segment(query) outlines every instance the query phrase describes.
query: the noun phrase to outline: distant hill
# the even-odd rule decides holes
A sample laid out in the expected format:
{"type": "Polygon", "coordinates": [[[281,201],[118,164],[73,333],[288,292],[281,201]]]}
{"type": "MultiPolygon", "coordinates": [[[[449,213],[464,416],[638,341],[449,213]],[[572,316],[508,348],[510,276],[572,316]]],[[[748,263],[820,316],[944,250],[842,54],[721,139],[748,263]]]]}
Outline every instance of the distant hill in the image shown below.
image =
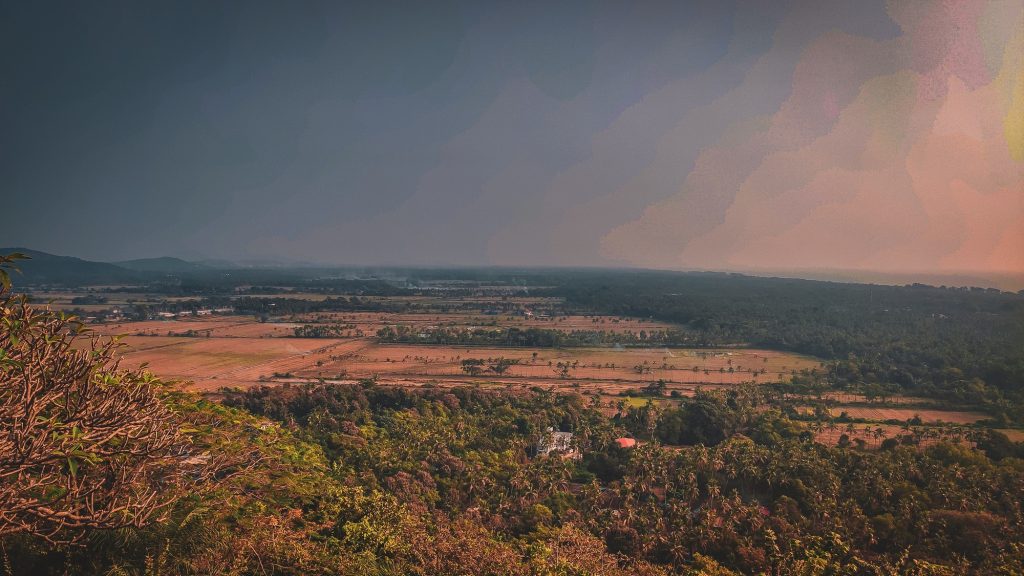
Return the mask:
{"type": "Polygon", "coordinates": [[[23,253],[31,259],[18,261],[15,265],[20,271],[11,274],[15,286],[46,284],[72,285],[132,284],[146,281],[147,275],[139,271],[128,269],[114,264],[84,260],[79,258],[55,255],[22,247],[0,248],[0,254],[23,253]]]}
{"type": "Polygon", "coordinates": [[[265,270],[278,269],[298,269],[319,267],[318,265],[302,261],[290,261],[267,259],[248,259],[238,260],[210,259],[196,262],[196,264],[209,268],[222,270],[235,269],[261,269],[265,270]]]}
{"type": "Polygon", "coordinates": [[[159,257],[157,258],[147,258],[116,262],[114,264],[120,267],[141,272],[152,272],[176,274],[198,272],[209,270],[209,267],[202,264],[186,261],[178,258],[170,257],[159,257]]]}
{"type": "Polygon", "coordinates": [[[295,281],[334,272],[320,269],[301,267],[290,268],[284,263],[269,261],[251,261],[239,262],[217,261],[192,262],[172,257],[146,258],[115,262],[100,262],[65,256],[61,256],[22,247],[0,247],[0,254],[21,253],[31,258],[14,264],[22,273],[12,273],[12,282],[18,287],[52,285],[64,287],[98,285],[133,285],[166,282],[170,276],[177,282],[193,283],[198,282],[208,286],[222,284],[231,286],[241,283],[268,285],[283,281],[295,281]]]}
{"type": "Polygon", "coordinates": [[[195,263],[208,269],[219,269],[224,270],[240,268],[238,264],[232,261],[223,259],[206,259],[195,263]]]}

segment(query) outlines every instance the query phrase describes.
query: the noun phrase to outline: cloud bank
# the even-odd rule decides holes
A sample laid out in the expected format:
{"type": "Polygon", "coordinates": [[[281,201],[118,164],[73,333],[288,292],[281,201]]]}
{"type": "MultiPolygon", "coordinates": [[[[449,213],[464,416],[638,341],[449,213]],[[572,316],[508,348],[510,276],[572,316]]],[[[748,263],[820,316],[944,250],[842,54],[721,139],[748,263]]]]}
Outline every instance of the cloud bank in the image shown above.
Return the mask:
{"type": "MultiPolygon", "coordinates": [[[[1024,4],[1013,2],[947,2],[943,3],[892,3],[887,11],[903,32],[891,40],[876,40],[839,32],[826,32],[803,50],[792,75],[792,91],[776,111],[752,122],[739,121],[700,154],[684,183],[670,198],[646,207],[640,217],[615,227],[602,239],[603,254],[615,260],[649,266],[749,269],[841,268],[899,272],[976,272],[1019,273],[1024,270],[1024,87],[1024,4]]],[[[757,90],[759,82],[750,82],[738,90],[757,90]]]]}
{"type": "Polygon", "coordinates": [[[98,2],[57,12],[33,3],[9,4],[0,15],[0,162],[11,212],[23,215],[0,226],[0,242],[98,259],[122,259],[166,254],[195,258],[259,258],[340,264],[606,265],[808,273],[825,269],[920,274],[1024,275],[1024,4],[1017,0],[912,1],[850,0],[586,2],[252,3],[240,7],[189,1],[158,7],[98,2]]]}

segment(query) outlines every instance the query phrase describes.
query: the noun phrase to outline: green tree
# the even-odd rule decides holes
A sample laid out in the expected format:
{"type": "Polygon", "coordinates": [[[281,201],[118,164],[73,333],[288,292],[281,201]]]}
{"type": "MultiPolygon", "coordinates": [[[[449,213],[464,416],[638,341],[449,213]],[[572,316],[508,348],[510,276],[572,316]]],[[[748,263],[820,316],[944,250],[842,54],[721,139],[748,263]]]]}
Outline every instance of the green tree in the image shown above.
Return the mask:
{"type": "MultiPolygon", "coordinates": [[[[0,535],[27,533],[53,541],[70,541],[79,538],[87,528],[142,526],[158,518],[172,501],[176,486],[187,482],[190,474],[203,466],[189,464],[191,444],[180,430],[180,420],[161,400],[162,383],[147,373],[119,368],[116,339],[88,336],[86,328],[73,317],[29,306],[26,296],[10,294],[6,272],[0,290],[0,431],[0,535]]],[[[1,261],[8,265],[14,256],[6,256],[1,261]]]]}

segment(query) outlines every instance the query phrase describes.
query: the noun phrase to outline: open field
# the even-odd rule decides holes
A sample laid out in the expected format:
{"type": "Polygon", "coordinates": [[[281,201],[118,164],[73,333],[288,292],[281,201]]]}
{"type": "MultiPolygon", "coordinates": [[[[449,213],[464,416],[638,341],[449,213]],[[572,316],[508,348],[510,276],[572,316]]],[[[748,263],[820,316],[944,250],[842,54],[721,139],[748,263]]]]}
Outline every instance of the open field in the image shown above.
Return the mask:
{"type": "MultiPolygon", "coordinates": [[[[844,391],[830,391],[822,394],[821,399],[833,401],[842,404],[870,404],[871,402],[865,395],[844,391]]],[[[927,398],[897,394],[891,394],[884,397],[884,403],[888,405],[905,405],[924,406],[936,404],[936,400],[927,398]]]]}
{"type": "Polygon", "coordinates": [[[106,335],[171,336],[185,336],[227,338],[250,338],[293,337],[295,328],[303,324],[291,322],[259,322],[251,316],[210,316],[208,317],[185,317],[173,319],[97,324],[89,326],[94,332],[106,335]]]}
{"type": "Polygon", "coordinates": [[[107,335],[166,336],[182,335],[189,332],[206,334],[204,333],[221,328],[249,323],[255,323],[251,317],[240,317],[213,316],[206,318],[202,317],[194,318],[107,323],[89,326],[96,333],[107,335]]]}
{"type": "Polygon", "coordinates": [[[122,322],[91,325],[90,328],[96,333],[108,335],[168,336],[184,336],[226,338],[249,338],[294,337],[294,328],[303,324],[288,322],[260,322],[249,316],[210,316],[208,317],[187,317],[172,319],[137,322],[122,322]]]}
{"type": "Polygon", "coordinates": [[[482,326],[494,321],[498,326],[507,327],[553,329],[567,331],[597,331],[621,333],[672,329],[672,325],[656,321],[631,318],[574,315],[549,317],[500,315],[490,316],[473,315],[469,320],[482,326]]]}
{"type": "Polygon", "coordinates": [[[490,359],[502,357],[518,361],[502,378],[556,383],[579,380],[642,384],[664,379],[668,384],[736,384],[749,381],[768,382],[778,381],[788,375],[789,371],[818,366],[817,360],[783,353],[760,350],[715,350],[612,348],[514,348],[384,344],[373,343],[353,355],[326,363],[308,377],[344,372],[351,377],[395,377],[466,378],[460,363],[467,359],[490,359]],[[751,370],[766,371],[755,377],[751,370]]]}
{"type": "Polygon", "coordinates": [[[885,439],[910,436],[914,438],[919,446],[926,447],[942,442],[951,442],[973,446],[974,444],[965,432],[954,427],[944,426],[916,426],[908,428],[898,425],[876,424],[838,424],[834,426],[821,426],[815,430],[815,441],[831,446],[837,445],[844,434],[853,442],[857,439],[862,440],[868,448],[878,448],[885,439]]]}
{"type": "MultiPolygon", "coordinates": [[[[208,390],[226,385],[243,387],[274,379],[285,380],[304,379],[353,380],[376,377],[382,384],[417,385],[429,382],[498,382],[529,386],[572,387],[612,394],[640,387],[660,379],[667,381],[667,388],[688,395],[698,386],[732,385],[752,380],[751,374],[744,372],[694,371],[690,369],[657,367],[642,374],[632,367],[666,362],[665,350],[453,348],[378,344],[369,339],[337,339],[132,336],[126,339],[125,365],[136,366],[146,362],[153,371],[169,378],[189,380],[195,388],[208,390]],[[470,358],[486,359],[500,357],[520,361],[503,375],[488,373],[470,376],[462,370],[461,361],[470,358]],[[558,363],[571,365],[567,372],[557,367],[558,363]]],[[[814,361],[762,351],[730,352],[737,358],[772,358],[771,363],[797,366],[814,361]]],[[[710,366],[724,358],[712,352],[706,360],[695,356],[688,361],[710,366]]],[[[770,371],[757,377],[759,382],[769,382],[784,377],[784,373],[770,371]]],[[[693,351],[674,350],[676,357],[693,351]]]]}
{"type": "Polygon", "coordinates": [[[169,379],[187,380],[195,389],[210,390],[225,386],[249,386],[262,382],[322,379],[351,381],[366,378],[397,385],[421,385],[429,382],[444,383],[489,382],[526,386],[554,386],[613,395],[664,379],[667,390],[690,396],[697,386],[728,386],[751,381],[763,383],[784,380],[793,371],[820,366],[816,359],[772,351],[739,349],[595,348],[518,348],[393,344],[378,343],[373,336],[380,326],[400,324],[427,326],[474,326],[489,322],[505,326],[541,324],[563,330],[590,329],[634,331],[663,329],[669,325],[642,320],[605,317],[569,316],[533,320],[519,316],[456,313],[438,314],[406,314],[361,312],[329,315],[329,323],[346,327],[342,338],[294,338],[294,327],[325,320],[323,314],[302,315],[298,322],[259,322],[250,316],[212,316],[93,325],[94,332],[106,335],[126,335],[125,366],[148,365],[153,371],[169,379]],[[467,374],[462,368],[463,359],[507,358],[518,362],[502,374],[490,372],[467,374]]]}
{"type": "Polygon", "coordinates": [[[838,406],[830,409],[833,416],[838,416],[844,412],[851,418],[883,422],[889,420],[904,421],[918,417],[925,423],[971,424],[989,417],[985,414],[978,412],[905,408],[891,408],[855,406],[838,406]]]}
{"type": "MultiPolygon", "coordinates": [[[[448,294],[439,292],[431,295],[394,295],[388,296],[360,295],[359,299],[366,303],[386,303],[392,305],[412,305],[431,310],[442,311],[442,309],[463,308],[483,310],[499,307],[532,308],[547,309],[560,306],[563,302],[561,298],[545,297],[517,296],[512,295],[498,297],[492,296],[472,296],[448,294]]],[[[262,298],[283,298],[312,301],[321,301],[331,298],[338,298],[340,294],[322,293],[283,292],[270,294],[242,294],[247,297],[262,298]]]]}
{"type": "Polygon", "coordinates": [[[294,329],[302,324],[297,323],[281,322],[269,322],[263,323],[250,321],[248,322],[234,324],[217,328],[211,331],[211,337],[220,338],[264,338],[287,337],[294,337],[294,329]]]}
{"type": "Polygon", "coordinates": [[[81,309],[87,311],[94,311],[113,307],[126,306],[132,303],[154,302],[159,301],[174,302],[193,301],[199,298],[194,296],[162,296],[156,297],[152,294],[137,292],[118,292],[108,293],[82,290],[78,291],[52,290],[43,291],[37,290],[31,293],[33,303],[42,306],[47,306],[52,309],[61,310],[81,309]],[[79,297],[93,297],[106,299],[106,303],[88,304],[75,304],[72,300],[79,297]]]}
{"type": "Polygon", "coordinates": [[[165,379],[189,381],[192,388],[203,390],[215,389],[224,386],[250,386],[258,383],[262,378],[270,378],[276,373],[283,374],[310,366],[327,359],[331,352],[350,341],[324,339],[220,338],[160,337],[135,337],[124,338],[125,347],[122,364],[127,367],[145,366],[165,379]]]}
{"type": "MultiPolygon", "coordinates": [[[[422,329],[443,327],[480,328],[535,328],[564,331],[597,331],[613,333],[629,333],[652,332],[672,329],[672,325],[654,321],[612,317],[582,316],[530,317],[504,314],[494,315],[471,312],[429,313],[352,312],[340,313],[328,313],[321,312],[285,316],[266,322],[259,322],[252,316],[238,316],[180,317],[172,319],[141,321],[126,321],[93,325],[94,330],[102,334],[182,335],[189,331],[215,337],[289,337],[294,335],[294,328],[305,324],[330,325],[339,326],[356,336],[372,336],[383,327],[402,325],[422,329]]],[[[100,308],[110,305],[94,305],[100,308]]]]}
{"type": "Polygon", "coordinates": [[[998,431],[1006,435],[1009,440],[1015,442],[1024,442],[1024,429],[998,429],[998,431]]]}
{"type": "Polygon", "coordinates": [[[340,313],[313,313],[291,316],[287,320],[299,323],[310,323],[352,325],[369,335],[375,334],[382,327],[403,325],[419,329],[445,327],[482,328],[514,328],[525,329],[534,328],[565,331],[599,331],[613,333],[635,333],[667,330],[674,328],[671,324],[641,319],[577,315],[545,317],[505,314],[483,314],[474,312],[417,313],[360,312],[340,313]]]}
{"type": "MultiPolygon", "coordinates": [[[[941,424],[968,425],[988,418],[989,416],[981,412],[956,410],[923,408],[905,408],[861,406],[862,405],[850,406],[841,405],[828,408],[830,415],[835,418],[843,416],[853,419],[883,423],[889,421],[905,422],[918,417],[923,424],[941,424]]],[[[796,406],[797,410],[804,414],[814,414],[814,409],[809,406],[796,406]]]]}

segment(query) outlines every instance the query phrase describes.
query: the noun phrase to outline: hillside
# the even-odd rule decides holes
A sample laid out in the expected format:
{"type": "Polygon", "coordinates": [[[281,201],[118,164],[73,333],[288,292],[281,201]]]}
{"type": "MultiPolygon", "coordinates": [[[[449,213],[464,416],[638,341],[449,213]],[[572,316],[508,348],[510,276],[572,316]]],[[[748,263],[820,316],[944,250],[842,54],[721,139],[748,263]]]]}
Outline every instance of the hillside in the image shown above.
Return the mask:
{"type": "Polygon", "coordinates": [[[19,286],[47,284],[66,285],[70,286],[77,285],[119,284],[143,282],[147,279],[147,275],[138,271],[125,268],[114,264],[85,260],[75,257],[61,256],[21,247],[0,248],[0,254],[20,253],[29,257],[17,264],[18,271],[13,274],[19,286]]]}
{"type": "Polygon", "coordinates": [[[115,262],[117,266],[131,270],[143,272],[153,272],[174,274],[200,272],[209,270],[209,267],[202,264],[190,262],[178,258],[170,257],[158,257],[156,258],[146,258],[115,262]]]}

